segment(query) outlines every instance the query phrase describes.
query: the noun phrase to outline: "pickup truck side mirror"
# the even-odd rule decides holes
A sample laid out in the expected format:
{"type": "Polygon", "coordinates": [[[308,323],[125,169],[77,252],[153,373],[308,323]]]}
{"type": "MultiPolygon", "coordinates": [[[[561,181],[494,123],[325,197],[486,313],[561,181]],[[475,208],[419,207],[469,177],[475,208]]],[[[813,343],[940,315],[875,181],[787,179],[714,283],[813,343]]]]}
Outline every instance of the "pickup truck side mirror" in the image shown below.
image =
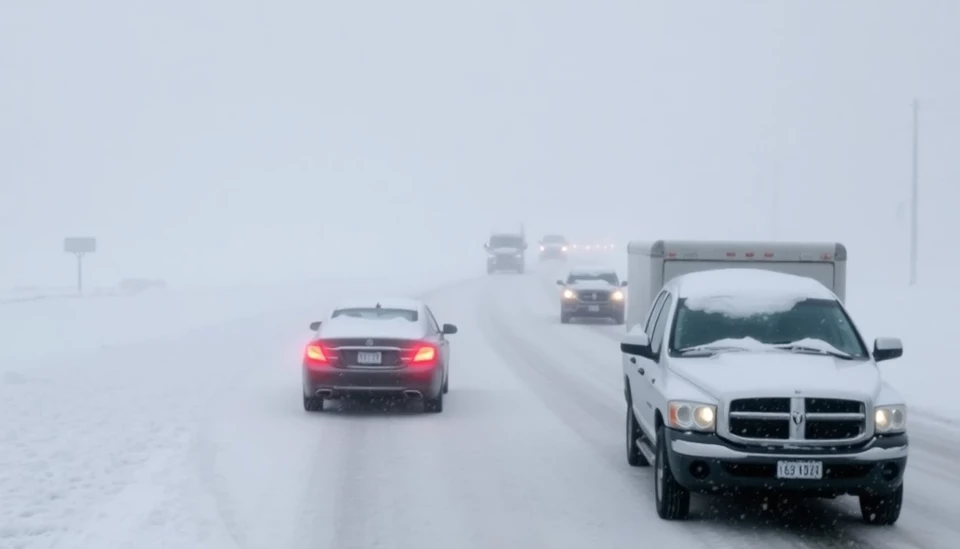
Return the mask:
{"type": "Polygon", "coordinates": [[[315,331],[319,330],[320,327],[322,323],[321,321],[315,321],[310,324],[310,330],[315,331]]]}
{"type": "Polygon", "coordinates": [[[557,280],[556,283],[559,286],[563,286],[566,284],[562,281],[564,280],[557,280]]]}
{"type": "Polygon", "coordinates": [[[625,281],[621,281],[620,286],[622,287],[626,287],[628,285],[628,281],[624,280],[625,281]]]}
{"type": "Polygon", "coordinates": [[[450,335],[455,334],[459,331],[456,325],[447,323],[448,324],[443,324],[442,329],[442,333],[446,335],[450,335]]]}
{"type": "Polygon", "coordinates": [[[489,249],[489,244],[488,242],[484,242],[483,246],[485,250],[486,249],[489,249]]]}
{"type": "Polygon", "coordinates": [[[903,347],[902,342],[899,338],[889,337],[880,337],[875,340],[874,344],[873,357],[875,362],[880,362],[901,357],[903,354],[903,347]]]}
{"type": "Polygon", "coordinates": [[[640,356],[650,359],[654,359],[653,354],[647,334],[639,329],[632,331],[624,336],[621,342],[621,352],[628,354],[640,356]]]}

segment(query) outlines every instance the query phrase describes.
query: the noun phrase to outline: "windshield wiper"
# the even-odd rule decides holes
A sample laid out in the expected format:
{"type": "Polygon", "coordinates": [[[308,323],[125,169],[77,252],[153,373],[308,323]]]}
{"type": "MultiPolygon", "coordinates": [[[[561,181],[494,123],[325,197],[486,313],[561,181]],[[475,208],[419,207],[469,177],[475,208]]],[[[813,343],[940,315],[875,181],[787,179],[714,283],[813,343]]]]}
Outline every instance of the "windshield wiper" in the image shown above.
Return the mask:
{"type": "Polygon", "coordinates": [[[774,348],[794,352],[827,355],[846,360],[852,360],[854,357],[848,354],[838,350],[830,350],[818,347],[791,343],[787,343],[783,344],[775,344],[771,346],[774,348]]]}
{"type": "Polygon", "coordinates": [[[701,345],[684,348],[676,351],[681,356],[699,355],[708,356],[723,352],[738,352],[748,351],[749,349],[743,347],[732,345],[722,345],[704,344],[706,345],[701,345]]]}

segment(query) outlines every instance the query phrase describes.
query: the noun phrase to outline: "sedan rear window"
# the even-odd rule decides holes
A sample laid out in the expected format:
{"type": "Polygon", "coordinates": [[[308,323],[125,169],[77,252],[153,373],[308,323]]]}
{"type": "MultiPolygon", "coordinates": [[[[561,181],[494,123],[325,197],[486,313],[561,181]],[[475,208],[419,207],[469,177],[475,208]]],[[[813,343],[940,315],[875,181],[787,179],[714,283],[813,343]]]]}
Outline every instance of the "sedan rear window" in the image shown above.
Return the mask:
{"type": "Polygon", "coordinates": [[[372,308],[348,308],[335,310],[332,315],[333,318],[342,317],[369,319],[375,320],[380,319],[385,320],[402,319],[414,322],[418,322],[418,312],[415,310],[392,308],[372,308]]]}

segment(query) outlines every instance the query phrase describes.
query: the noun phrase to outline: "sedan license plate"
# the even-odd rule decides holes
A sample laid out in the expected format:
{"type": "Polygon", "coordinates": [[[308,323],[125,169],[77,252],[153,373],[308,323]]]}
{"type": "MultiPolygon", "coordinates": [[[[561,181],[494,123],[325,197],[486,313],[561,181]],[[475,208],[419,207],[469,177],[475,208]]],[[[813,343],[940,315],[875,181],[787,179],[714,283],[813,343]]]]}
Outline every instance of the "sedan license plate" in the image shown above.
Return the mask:
{"type": "Polygon", "coordinates": [[[818,461],[778,461],[777,466],[777,479],[784,479],[819,480],[823,478],[823,469],[822,462],[818,461]]]}
{"type": "Polygon", "coordinates": [[[378,365],[382,363],[382,356],[381,352],[358,352],[357,359],[357,363],[365,365],[378,365]]]}
{"type": "Polygon", "coordinates": [[[588,311],[591,312],[599,312],[600,308],[599,305],[591,305],[589,306],[588,307],[588,311]]]}

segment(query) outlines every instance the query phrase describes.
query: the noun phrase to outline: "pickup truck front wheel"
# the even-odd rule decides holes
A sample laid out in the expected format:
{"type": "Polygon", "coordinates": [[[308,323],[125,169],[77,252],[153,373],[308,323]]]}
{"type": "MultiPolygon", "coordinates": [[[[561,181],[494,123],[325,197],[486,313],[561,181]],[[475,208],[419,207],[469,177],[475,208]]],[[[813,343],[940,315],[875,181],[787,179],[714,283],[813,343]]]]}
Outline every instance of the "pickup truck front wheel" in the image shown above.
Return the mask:
{"type": "Polygon", "coordinates": [[[901,511],[903,496],[903,486],[901,485],[896,491],[891,494],[880,496],[868,496],[864,495],[859,498],[862,517],[867,524],[876,525],[891,525],[897,522],[901,511]]]}
{"type": "Polygon", "coordinates": [[[655,470],[655,488],[656,506],[658,514],[663,520],[681,520],[688,517],[690,506],[690,492],[679,484],[673,475],[669,465],[668,454],[665,432],[665,427],[661,426],[658,430],[657,435],[655,470]]]}

